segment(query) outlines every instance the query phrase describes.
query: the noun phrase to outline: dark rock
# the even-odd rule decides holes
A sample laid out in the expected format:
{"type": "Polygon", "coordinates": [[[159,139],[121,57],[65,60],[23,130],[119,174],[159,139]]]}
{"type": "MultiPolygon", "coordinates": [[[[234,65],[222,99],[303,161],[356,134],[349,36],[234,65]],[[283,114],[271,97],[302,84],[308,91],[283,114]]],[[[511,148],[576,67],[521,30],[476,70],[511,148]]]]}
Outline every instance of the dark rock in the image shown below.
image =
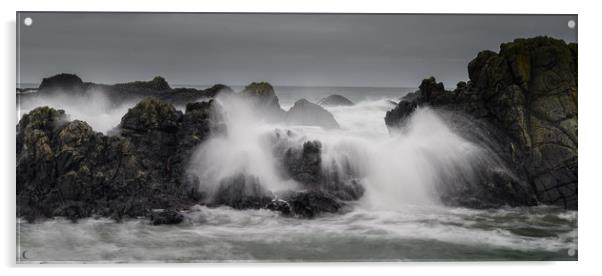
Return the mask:
{"type": "Polygon", "coordinates": [[[339,128],[339,126],[332,114],[320,106],[312,103],[304,99],[302,99],[295,102],[293,106],[286,113],[286,119],[287,123],[292,124],[302,125],[319,126],[328,129],[339,128]]]}
{"type": "Polygon", "coordinates": [[[312,187],[316,187],[321,179],[321,143],[318,141],[308,141],[303,144],[301,151],[290,148],[285,152],[283,163],[284,167],[292,179],[312,187]]]}
{"type": "Polygon", "coordinates": [[[270,83],[264,82],[253,82],[245,87],[239,94],[251,100],[259,106],[275,108],[280,108],[279,101],[275,94],[274,89],[270,83]]]}
{"type": "Polygon", "coordinates": [[[258,178],[254,176],[241,174],[222,180],[212,200],[212,205],[216,206],[223,205],[229,206],[236,209],[257,209],[262,208],[269,204],[272,201],[273,197],[272,193],[264,188],[260,183],[258,178]]]}
{"type": "Polygon", "coordinates": [[[468,114],[474,119],[484,122],[497,134],[496,140],[501,141],[500,148],[510,149],[499,154],[512,167],[513,173],[528,183],[535,192],[539,201],[548,204],[558,204],[573,209],[577,207],[577,44],[567,44],[563,41],[545,37],[537,37],[528,39],[517,39],[512,42],[501,44],[499,53],[488,51],[481,52],[468,64],[469,83],[460,82],[454,91],[447,91],[432,78],[426,79],[420,87],[419,96],[402,102],[393,110],[387,113],[385,121],[389,127],[400,126],[416,106],[428,105],[441,109],[451,110],[468,114]]]}
{"type": "Polygon", "coordinates": [[[354,103],[345,97],[340,95],[335,94],[324,98],[319,101],[318,104],[324,106],[350,106],[354,105],[354,103]]]}
{"type": "Polygon", "coordinates": [[[135,107],[130,109],[121,120],[121,128],[142,131],[163,130],[161,131],[173,132],[177,129],[178,125],[182,118],[182,113],[178,111],[171,105],[152,98],[147,98],[140,102],[135,107]]]}
{"type": "Polygon", "coordinates": [[[290,207],[290,215],[303,218],[313,218],[325,213],[336,213],[342,211],[344,204],[333,195],[323,191],[317,190],[310,190],[304,191],[293,192],[283,197],[283,200],[287,202],[290,207]]]}
{"type": "Polygon", "coordinates": [[[166,102],[176,105],[183,105],[201,100],[205,100],[214,98],[220,95],[228,95],[233,94],[233,90],[229,87],[222,84],[218,84],[204,90],[199,90],[191,88],[177,88],[173,89],[167,93],[162,93],[156,96],[158,98],[166,102]]]}
{"type": "Polygon", "coordinates": [[[385,121],[388,127],[400,127],[404,125],[406,121],[407,117],[411,115],[417,107],[419,105],[413,101],[406,101],[404,100],[397,104],[395,108],[387,112],[385,116],[385,121]]]}
{"type": "Polygon", "coordinates": [[[38,90],[41,91],[43,90],[47,92],[61,91],[78,92],[82,92],[84,89],[84,83],[77,75],[71,74],[62,73],[48,78],[44,78],[39,87],[38,90]]]}
{"type": "Polygon", "coordinates": [[[147,90],[162,91],[171,90],[171,88],[167,82],[163,77],[157,76],[152,79],[153,80],[147,81],[138,81],[126,83],[117,84],[113,85],[117,88],[124,90],[147,90]]]}
{"type": "MultiPolygon", "coordinates": [[[[326,192],[338,200],[345,201],[349,201],[358,200],[364,193],[364,189],[361,183],[357,180],[360,176],[359,172],[353,170],[349,163],[339,164],[334,164],[328,169],[323,168],[321,154],[321,143],[318,141],[308,141],[304,142],[301,148],[282,146],[275,140],[276,149],[274,154],[280,157],[280,161],[286,174],[284,177],[289,177],[302,185],[303,188],[312,191],[321,191],[326,192]],[[342,172],[338,170],[342,168],[342,172]]],[[[284,145],[288,144],[285,141],[284,145]]]]}
{"type": "Polygon", "coordinates": [[[93,131],[87,123],[80,121],[67,121],[64,111],[45,107],[39,107],[24,115],[17,126],[17,215],[30,220],[40,217],[63,216],[73,219],[95,215],[108,216],[116,218],[146,216],[151,209],[181,208],[200,201],[203,196],[198,190],[198,181],[191,181],[184,172],[192,149],[207,138],[214,129],[216,117],[212,116],[212,103],[190,104],[184,116],[170,105],[153,99],[143,101],[127,113],[122,120],[122,126],[114,136],[107,136],[93,131]]]}
{"type": "Polygon", "coordinates": [[[151,213],[150,220],[152,225],[161,225],[165,224],[169,225],[174,224],[178,224],[180,223],[184,220],[184,216],[178,212],[174,210],[153,210],[151,213]]]}
{"type": "Polygon", "coordinates": [[[266,207],[266,209],[279,212],[282,214],[287,216],[291,214],[292,210],[290,205],[287,201],[280,199],[273,199],[266,207]]]}

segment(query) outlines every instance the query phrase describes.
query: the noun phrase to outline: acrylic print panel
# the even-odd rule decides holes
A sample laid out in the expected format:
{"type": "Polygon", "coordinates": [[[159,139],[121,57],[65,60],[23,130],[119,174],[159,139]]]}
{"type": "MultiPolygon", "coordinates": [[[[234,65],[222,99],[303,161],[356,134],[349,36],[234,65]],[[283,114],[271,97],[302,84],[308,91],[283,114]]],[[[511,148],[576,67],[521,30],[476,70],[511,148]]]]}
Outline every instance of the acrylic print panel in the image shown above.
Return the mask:
{"type": "Polygon", "coordinates": [[[151,13],[91,13],[23,12],[17,13],[17,123],[16,143],[17,263],[77,262],[354,261],[398,261],[577,260],[577,15],[303,14],[151,13]]]}

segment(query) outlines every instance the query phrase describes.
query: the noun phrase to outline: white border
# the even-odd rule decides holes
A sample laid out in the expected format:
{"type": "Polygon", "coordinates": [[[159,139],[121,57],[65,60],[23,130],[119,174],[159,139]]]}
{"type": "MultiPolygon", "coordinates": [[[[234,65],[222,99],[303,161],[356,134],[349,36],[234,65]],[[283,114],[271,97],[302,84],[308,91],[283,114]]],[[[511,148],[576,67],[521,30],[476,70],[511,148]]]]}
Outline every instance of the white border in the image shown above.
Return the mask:
{"type": "Polygon", "coordinates": [[[317,273],[329,275],[472,275],[544,275],[591,274],[602,271],[599,249],[602,232],[600,199],[602,195],[600,171],[600,155],[602,107],[602,88],[598,81],[602,62],[600,58],[600,23],[601,11],[593,1],[550,1],[530,2],[522,0],[472,1],[468,0],[436,1],[427,0],[395,2],[378,0],[364,1],[343,0],[265,1],[260,0],[250,1],[182,1],[174,0],[166,1],[144,0],[132,1],[114,0],[72,1],[64,0],[42,1],[25,1],[2,3],[2,64],[0,78],[3,88],[1,93],[2,113],[1,153],[3,158],[1,163],[3,214],[1,261],[3,265],[3,275],[83,275],[102,275],[140,270],[141,275],[164,275],[168,274],[195,275],[272,275],[276,273],[307,276],[317,273]],[[579,84],[581,92],[579,98],[580,127],[579,214],[579,262],[532,262],[454,263],[333,263],[289,264],[179,264],[109,265],[47,265],[43,266],[15,265],[15,169],[15,70],[15,14],[16,10],[25,11],[151,11],[210,12],[338,12],[379,13],[546,13],[579,14],[579,84]]]}

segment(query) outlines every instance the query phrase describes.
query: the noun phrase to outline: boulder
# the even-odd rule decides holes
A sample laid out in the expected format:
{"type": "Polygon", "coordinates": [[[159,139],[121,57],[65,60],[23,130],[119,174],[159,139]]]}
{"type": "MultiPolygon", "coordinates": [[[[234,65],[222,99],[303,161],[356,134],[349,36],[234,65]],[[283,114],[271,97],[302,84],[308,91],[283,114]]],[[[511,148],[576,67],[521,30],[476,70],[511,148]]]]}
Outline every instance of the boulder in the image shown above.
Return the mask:
{"type": "Polygon", "coordinates": [[[354,105],[354,103],[345,97],[340,95],[335,94],[321,99],[318,103],[319,105],[324,106],[350,106],[354,105]]]}
{"type": "Polygon", "coordinates": [[[316,104],[310,102],[304,99],[302,99],[295,102],[293,106],[286,113],[286,123],[296,125],[301,125],[318,126],[326,129],[330,129],[339,128],[339,126],[332,114],[320,106],[316,104]]]}

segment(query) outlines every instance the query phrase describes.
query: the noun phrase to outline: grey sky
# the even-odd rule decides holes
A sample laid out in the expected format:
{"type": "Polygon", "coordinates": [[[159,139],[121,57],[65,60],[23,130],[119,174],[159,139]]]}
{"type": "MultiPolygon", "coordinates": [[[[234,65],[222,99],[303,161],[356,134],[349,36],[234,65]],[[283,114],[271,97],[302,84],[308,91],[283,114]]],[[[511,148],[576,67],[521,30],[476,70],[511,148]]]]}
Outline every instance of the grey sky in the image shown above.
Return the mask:
{"type": "Polygon", "coordinates": [[[75,13],[25,13],[17,17],[21,83],[37,83],[44,77],[63,72],[78,74],[85,81],[108,83],[149,79],[157,75],[164,76],[171,84],[208,84],[221,83],[234,85],[263,80],[279,85],[332,86],[417,86],[423,78],[433,75],[449,86],[467,78],[467,64],[480,50],[489,49],[497,51],[500,43],[519,37],[547,35],[573,42],[578,38],[576,29],[568,29],[567,22],[571,19],[577,21],[577,17],[572,15],[540,16],[526,15],[391,15],[305,14],[189,14],[75,13]],[[32,26],[25,26],[22,20],[27,17],[34,19],[32,26]]]}

